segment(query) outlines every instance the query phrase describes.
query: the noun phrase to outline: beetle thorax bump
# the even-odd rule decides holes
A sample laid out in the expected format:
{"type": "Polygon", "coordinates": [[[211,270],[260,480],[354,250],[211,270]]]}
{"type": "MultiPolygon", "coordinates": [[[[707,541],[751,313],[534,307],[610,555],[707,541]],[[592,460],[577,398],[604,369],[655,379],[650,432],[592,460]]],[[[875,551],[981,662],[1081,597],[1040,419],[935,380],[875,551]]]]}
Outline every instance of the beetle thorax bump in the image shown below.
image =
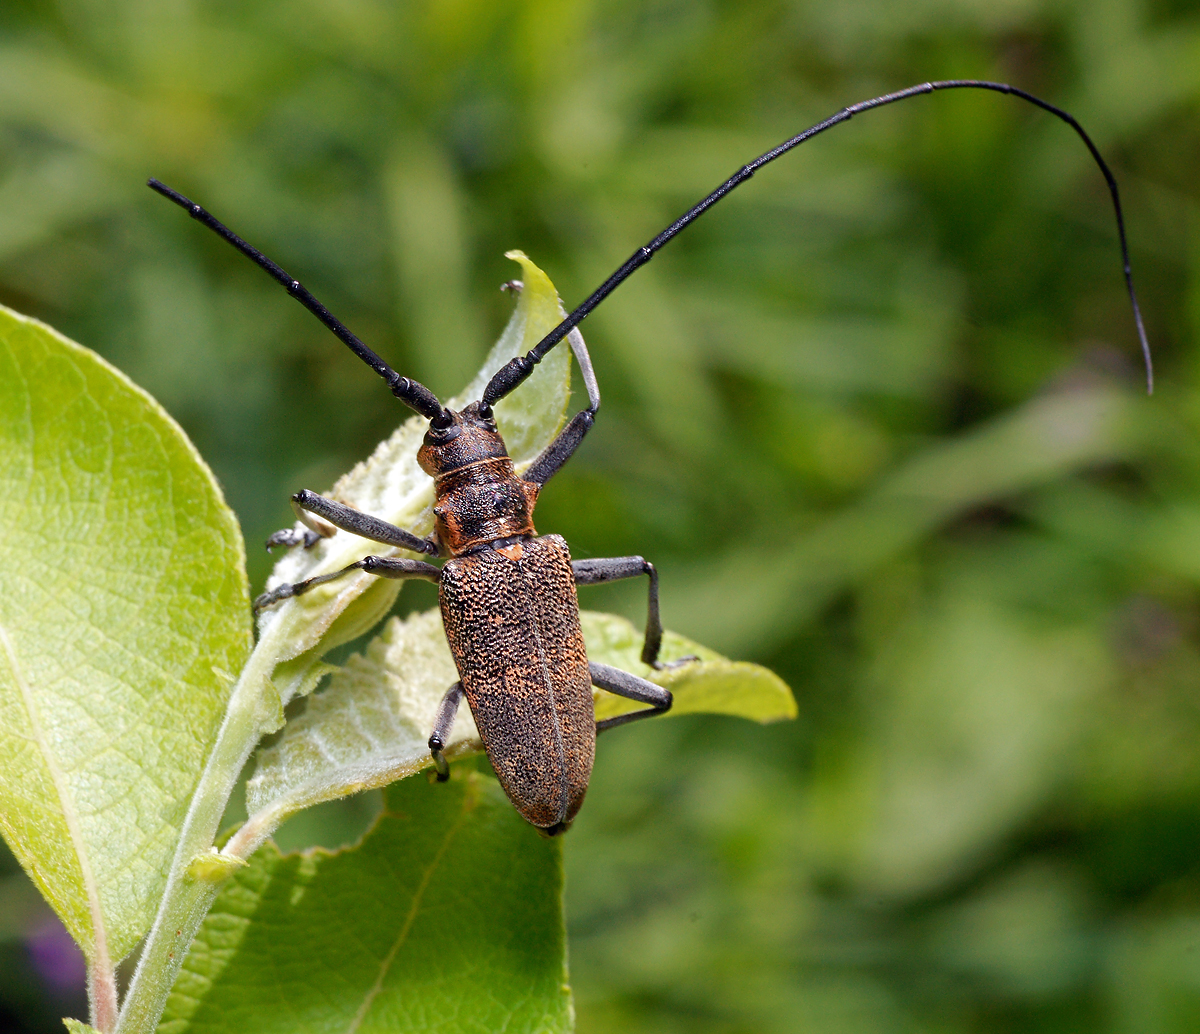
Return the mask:
{"type": "Polygon", "coordinates": [[[437,535],[445,555],[459,556],[499,541],[535,536],[532,514],[540,486],[518,478],[493,419],[479,416],[478,403],[472,403],[458,413],[449,411],[454,421],[446,428],[431,427],[418,454],[418,463],[425,472],[434,478],[436,498],[434,509],[437,535]]]}

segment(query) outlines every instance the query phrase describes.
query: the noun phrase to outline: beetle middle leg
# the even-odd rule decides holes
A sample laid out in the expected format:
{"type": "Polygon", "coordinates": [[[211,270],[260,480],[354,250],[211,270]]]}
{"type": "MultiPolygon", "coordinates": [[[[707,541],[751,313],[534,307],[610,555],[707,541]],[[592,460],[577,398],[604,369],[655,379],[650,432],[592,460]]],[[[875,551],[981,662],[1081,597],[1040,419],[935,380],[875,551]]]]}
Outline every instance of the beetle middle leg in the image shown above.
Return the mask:
{"type": "Polygon", "coordinates": [[[282,585],[262,594],[254,600],[253,609],[257,612],[280,601],[301,595],[320,585],[340,578],[357,570],[392,579],[419,579],[439,583],[441,575],[440,568],[423,561],[399,557],[368,556],[338,571],[313,577],[297,583],[282,585]]]}
{"type": "Polygon", "coordinates": [[[626,556],[628,557],[573,560],[571,564],[577,585],[590,585],[632,578],[644,575],[649,577],[648,596],[648,611],[644,643],[641,658],[642,662],[656,669],[666,667],[657,659],[660,652],[663,632],[659,610],[658,577],[656,567],[641,556],[626,556]]]}
{"type": "Polygon", "coordinates": [[[589,662],[592,684],[626,698],[649,704],[647,708],[602,720],[596,724],[596,732],[634,721],[664,713],[671,708],[673,701],[672,694],[664,688],[623,670],[596,662],[589,662]]]}

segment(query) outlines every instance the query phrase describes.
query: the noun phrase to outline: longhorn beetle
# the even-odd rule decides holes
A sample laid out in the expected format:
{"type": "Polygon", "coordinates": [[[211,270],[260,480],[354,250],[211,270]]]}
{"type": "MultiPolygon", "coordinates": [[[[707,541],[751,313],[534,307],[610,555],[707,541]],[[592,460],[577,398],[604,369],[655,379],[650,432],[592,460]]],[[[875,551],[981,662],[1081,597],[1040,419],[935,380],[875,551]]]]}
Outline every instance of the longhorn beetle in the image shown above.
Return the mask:
{"type": "Polygon", "coordinates": [[[268,272],[385,381],[395,396],[430,422],[417,462],[435,480],[435,530],[427,539],[305,489],[291,498],[305,531],[286,529],[271,536],[267,545],[310,546],[339,529],[394,548],[445,558],[441,568],[416,558],[368,556],[341,571],[278,587],[255,600],[256,611],[358,569],[392,579],[422,579],[438,584],[444,628],[460,679],[444,695],[428,745],[440,779],[449,777],[443,749],[464,694],[496,774],[517,811],[543,833],[552,836],[565,830],[576,815],[588,786],[598,730],[668,711],[673,701],[668,691],[639,677],[587,659],[579,622],[576,586],[648,576],[648,614],[642,661],[657,669],[661,637],[656,569],[640,556],[573,561],[561,536],[537,536],[531,517],[539,491],[577,449],[594,422],[601,400],[586,347],[575,328],[601,301],[685,227],[765,165],[814,136],[865,111],[937,90],[967,88],[990,90],[1018,97],[1065,121],[1082,139],[1104,176],[1113,201],[1127,288],[1146,367],[1148,392],[1153,388],[1151,357],[1133,284],[1123,218],[1116,180],[1095,145],[1073,116],[1029,93],[1006,84],[977,80],[927,82],[847,107],[755,158],[637,251],[528,353],[511,360],[491,378],[480,398],[457,413],[448,409],[423,385],[392,370],[295,279],[187,198],[153,178],[148,185],[179,205],[268,272]],[[576,415],[522,475],[517,477],[493,418],[493,406],[516,388],[563,337],[569,338],[588,394],[588,406],[576,415]],[[649,706],[596,723],[592,699],[593,684],[649,706]]]}

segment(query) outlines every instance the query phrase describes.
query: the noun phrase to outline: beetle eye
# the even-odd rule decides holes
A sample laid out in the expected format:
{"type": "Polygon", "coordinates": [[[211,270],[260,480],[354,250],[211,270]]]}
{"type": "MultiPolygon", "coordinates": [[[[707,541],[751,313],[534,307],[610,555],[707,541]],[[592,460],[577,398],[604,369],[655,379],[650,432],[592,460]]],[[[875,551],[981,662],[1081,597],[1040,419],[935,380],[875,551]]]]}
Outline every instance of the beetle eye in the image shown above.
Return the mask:
{"type": "Polygon", "coordinates": [[[425,436],[426,442],[432,445],[442,445],[458,437],[462,432],[462,426],[454,423],[444,427],[440,427],[432,422],[425,436]]]}

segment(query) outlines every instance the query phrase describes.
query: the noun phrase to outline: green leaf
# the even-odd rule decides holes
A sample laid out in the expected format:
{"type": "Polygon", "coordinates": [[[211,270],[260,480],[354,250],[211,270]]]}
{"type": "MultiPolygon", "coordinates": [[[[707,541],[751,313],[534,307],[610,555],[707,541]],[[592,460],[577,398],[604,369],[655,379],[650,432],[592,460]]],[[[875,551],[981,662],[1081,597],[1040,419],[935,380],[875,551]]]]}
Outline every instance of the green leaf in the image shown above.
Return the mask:
{"type": "MultiPolygon", "coordinates": [[[[244,857],[255,840],[266,837],[282,820],[300,809],[409,776],[432,765],[427,743],[441,698],[458,677],[436,609],[402,619],[392,618],[363,654],[353,655],[331,680],[327,688],[309,699],[305,713],[290,721],[277,743],[258,752],[255,772],[247,784],[246,799],[251,818],[225,849],[244,857]]],[[[702,661],[656,671],[640,663],[642,635],[624,618],[584,611],[580,616],[590,659],[625,668],[670,688],[676,697],[671,714],[710,712],[741,716],[764,722],[796,717],[796,706],[789,689],[776,675],[757,665],[731,662],[669,631],[664,635],[663,660],[699,655],[702,661]]],[[[447,740],[447,757],[456,758],[482,750],[468,707],[463,706],[447,740]]],[[[644,706],[596,689],[597,715],[606,717],[644,706]]]]}
{"type": "Polygon", "coordinates": [[[152,399],[94,354],[35,321],[0,308],[0,670],[0,828],[15,853],[91,961],[120,958],[131,950],[150,924],[189,800],[217,730],[232,676],[242,667],[251,644],[241,535],[213,477],[177,425],[152,399]]]}
{"type": "Polygon", "coordinates": [[[101,1034],[95,1028],[78,1020],[64,1017],[63,1022],[70,1034],[101,1034]]]}
{"type": "MultiPolygon", "coordinates": [[[[188,811],[164,896],[121,1010],[118,1030],[132,1034],[155,1022],[183,957],[178,945],[189,942],[223,879],[231,873],[228,860],[245,861],[271,832],[278,810],[252,817],[215,855],[212,849],[220,819],[242,767],[260,738],[281,728],[287,701],[310,692],[325,671],[321,656],[333,646],[370,629],[383,616],[402,583],[368,576],[342,578],[319,590],[287,602],[263,615],[258,643],[233,688],[219,736],[188,811]]],[[[348,504],[419,532],[430,527],[431,479],[416,466],[416,453],[426,428],[421,419],[408,421],[367,460],[341,479],[330,494],[348,504]]],[[[497,411],[497,419],[509,439],[510,454],[519,468],[532,461],[561,425],[568,396],[570,352],[559,348],[497,411]]],[[[525,286],[508,327],[463,397],[447,404],[457,406],[480,395],[489,376],[512,356],[533,347],[561,318],[563,309],[548,279],[520,253],[510,254],[524,266],[525,286]]],[[[293,581],[322,571],[337,571],[371,553],[395,552],[346,532],[339,532],[312,550],[292,550],[278,565],[275,577],[293,581]]],[[[582,337],[571,334],[572,348],[581,347],[582,337]]]]}
{"type": "MultiPolygon", "coordinates": [[[[698,657],[700,663],[686,663],[660,670],[652,669],[640,661],[644,635],[623,617],[581,610],[581,621],[590,659],[618,667],[663,686],[672,692],[674,700],[670,715],[713,713],[740,717],[766,723],[795,718],[798,712],[796,702],[787,684],[770,670],[754,663],[730,661],[719,654],[669,630],[664,632],[660,659],[668,664],[686,657],[698,657]]],[[[639,709],[645,706],[602,690],[594,690],[597,718],[602,719],[639,709]]]]}
{"type": "MultiPolygon", "coordinates": [[[[287,646],[279,659],[292,662],[276,672],[275,682],[283,704],[313,688],[315,667],[325,652],[362,634],[378,623],[391,607],[403,583],[357,572],[264,612],[260,619],[260,635],[287,646]]],[[[413,417],[377,447],[373,455],[340,479],[326,495],[422,536],[432,530],[432,480],[417,466],[416,455],[429,424],[423,417],[413,417]]],[[[528,467],[562,425],[569,396],[571,350],[556,347],[522,386],[495,407],[498,425],[518,471],[528,467]]],[[[478,373],[462,393],[445,404],[456,409],[479,398],[490,377],[511,358],[530,349],[566,315],[552,283],[521,251],[506,254],[522,266],[524,286],[511,319],[478,373]]],[[[418,555],[390,549],[343,531],[307,550],[293,549],[277,563],[269,587],[343,569],[368,555],[418,555]]]]}
{"type": "Polygon", "coordinates": [[[192,945],[158,1028],[160,1034],[308,1032],[459,1031],[552,1032],[570,1030],[572,1011],[566,972],[560,841],[544,839],[518,817],[492,778],[458,771],[448,785],[412,780],[388,789],[383,816],[357,847],[333,853],[318,849],[284,856],[270,843],[222,891],[192,945]]]}

